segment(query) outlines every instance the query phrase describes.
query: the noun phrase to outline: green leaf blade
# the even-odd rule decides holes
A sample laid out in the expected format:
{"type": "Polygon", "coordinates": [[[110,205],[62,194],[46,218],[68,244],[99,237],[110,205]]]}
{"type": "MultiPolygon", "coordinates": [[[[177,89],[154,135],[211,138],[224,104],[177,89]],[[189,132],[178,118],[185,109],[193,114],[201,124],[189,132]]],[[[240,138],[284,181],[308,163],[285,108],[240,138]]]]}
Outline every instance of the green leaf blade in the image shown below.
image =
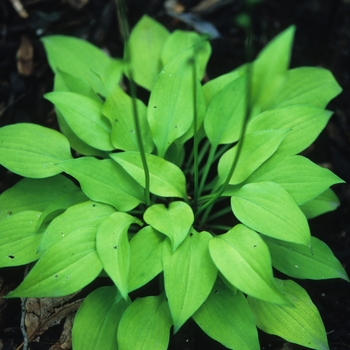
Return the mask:
{"type": "Polygon", "coordinates": [[[13,291],[8,294],[7,297],[55,297],[67,295],[76,292],[90,283],[99,275],[102,270],[102,265],[96,251],[96,227],[86,226],[75,231],[74,234],[67,235],[59,244],[54,245],[44,252],[37,263],[28,274],[23,282],[13,291]],[[89,266],[88,270],[85,266],[89,266]]]}
{"type": "Polygon", "coordinates": [[[294,282],[290,280],[277,280],[279,287],[285,295],[293,304],[293,306],[283,306],[265,302],[249,297],[248,301],[253,312],[258,327],[266,333],[278,335],[288,341],[310,348],[322,350],[329,350],[326,334],[322,320],[317,309],[304,289],[294,282]]]}
{"type": "Polygon", "coordinates": [[[211,240],[209,244],[210,254],[215,264],[219,270],[230,283],[245,293],[259,299],[280,304],[284,304],[288,303],[276,286],[273,277],[269,252],[266,245],[257,233],[243,225],[237,225],[225,234],[216,237],[211,240]]]}
{"type": "Polygon", "coordinates": [[[229,349],[252,350],[260,350],[258,336],[254,319],[246,299],[243,294],[239,291],[235,294],[218,278],[208,298],[199,309],[192,317],[202,330],[212,338],[216,340],[229,349]]]}
{"type": "Polygon", "coordinates": [[[101,160],[91,157],[83,157],[66,162],[59,163],[58,166],[64,171],[78,180],[84,192],[90,199],[112,205],[119,211],[128,211],[134,208],[143,201],[143,189],[122,167],[111,159],[101,160]]]}
{"type": "Polygon", "coordinates": [[[172,322],[167,301],[164,294],[157,296],[150,296],[136,299],[126,310],[120,322],[117,337],[119,350],[127,350],[131,349],[138,350],[149,349],[166,350],[168,347],[170,328],[172,326],[172,322]]]}
{"type": "Polygon", "coordinates": [[[61,169],[55,165],[61,161],[72,159],[70,148],[68,141],[63,135],[56,131],[39,125],[26,123],[18,123],[0,128],[0,164],[7,168],[11,171],[25,177],[34,178],[43,178],[53,176],[61,173],[61,169]]]}
{"type": "Polygon", "coordinates": [[[177,332],[180,328],[204,302],[210,293],[217,277],[217,269],[210,257],[208,246],[208,242],[212,236],[208,233],[204,231],[200,233],[193,231],[178,248],[175,252],[172,252],[170,241],[167,239],[164,243],[163,257],[164,279],[165,290],[174,325],[174,331],[177,332]]]}
{"type": "Polygon", "coordinates": [[[194,221],[194,216],[191,207],[184,202],[175,201],[170,203],[168,209],[162,204],[156,204],[148,208],[147,209],[144,214],[144,221],[150,225],[158,231],[166,235],[171,241],[174,252],[187,236],[191,228],[194,221]]]}
{"type": "MultiPolygon", "coordinates": [[[[165,197],[178,197],[187,199],[186,188],[186,182],[185,177],[181,170],[174,164],[152,154],[145,154],[149,170],[150,180],[150,191],[157,195],[165,197]]],[[[124,168],[141,186],[145,187],[145,175],[141,158],[140,153],[128,151],[128,152],[110,154],[110,157],[124,168]]]]}
{"type": "Polygon", "coordinates": [[[126,309],[131,304],[130,300],[124,300],[118,293],[116,287],[100,287],[89,294],[84,300],[75,317],[72,332],[72,341],[74,349],[104,349],[117,350],[118,348],[116,335],[121,317],[126,309]]]}
{"type": "Polygon", "coordinates": [[[128,278],[130,262],[130,247],[128,237],[128,230],[130,225],[134,223],[142,224],[140,221],[128,214],[124,213],[116,212],[102,221],[97,230],[96,241],[97,250],[104,269],[113,281],[124,298],[127,299],[128,291],[128,278]]]}
{"type": "Polygon", "coordinates": [[[256,183],[246,184],[236,191],[231,198],[231,205],[233,212],[242,223],[256,231],[271,237],[278,239],[310,246],[310,232],[307,220],[295,202],[285,190],[277,184],[272,182],[260,182],[256,183]]]}

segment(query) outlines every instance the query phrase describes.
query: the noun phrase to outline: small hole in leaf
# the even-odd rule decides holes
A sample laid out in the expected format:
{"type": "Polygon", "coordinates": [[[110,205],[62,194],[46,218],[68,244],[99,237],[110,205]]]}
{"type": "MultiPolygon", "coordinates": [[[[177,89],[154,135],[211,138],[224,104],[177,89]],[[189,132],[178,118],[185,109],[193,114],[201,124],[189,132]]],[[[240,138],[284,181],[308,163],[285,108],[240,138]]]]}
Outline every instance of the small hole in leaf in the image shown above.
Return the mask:
{"type": "Polygon", "coordinates": [[[58,277],[57,273],[55,276],[54,274],[54,278],[58,278],[58,277]]]}
{"type": "Polygon", "coordinates": [[[156,109],[157,107],[158,106],[154,106],[152,107],[156,109]]]}
{"type": "Polygon", "coordinates": [[[190,237],[194,236],[193,235],[193,233],[190,233],[190,237]]]}
{"type": "Polygon", "coordinates": [[[117,249],[118,247],[116,244],[113,248],[113,249],[117,249]]]}
{"type": "Polygon", "coordinates": [[[13,259],[16,257],[13,255],[9,255],[8,258],[13,259]]]}
{"type": "Polygon", "coordinates": [[[258,246],[256,245],[255,243],[253,246],[254,248],[258,246]]]}
{"type": "Polygon", "coordinates": [[[96,207],[96,204],[91,205],[94,207],[96,207]]]}

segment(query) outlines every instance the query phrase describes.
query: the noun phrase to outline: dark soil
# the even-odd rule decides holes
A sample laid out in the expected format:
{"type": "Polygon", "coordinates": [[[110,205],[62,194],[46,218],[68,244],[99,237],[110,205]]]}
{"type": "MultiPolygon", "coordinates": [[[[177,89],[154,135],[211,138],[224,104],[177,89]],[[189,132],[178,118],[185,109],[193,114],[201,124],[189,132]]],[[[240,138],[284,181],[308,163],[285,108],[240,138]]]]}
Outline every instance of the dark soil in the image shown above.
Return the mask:
{"type": "MultiPolygon", "coordinates": [[[[51,34],[68,34],[84,38],[109,51],[112,56],[122,56],[122,46],[119,34],[114,0],[73,0],[69,1],[45,0],[21,0],[28,17],[15,10],[12,5],[15,1],[0,0],[0,126],[20,122],[32,122],[57,129],[56,121],[52,108],[41,96],[52,89],[52,74],[47,64],[43,48],[39,40],[41,36],[51,34]],[[87,3],[79,9],[78,4],[87,3]]],[[[254,7],[252,15],[254,30],[254,44],[256,53],[272,38],[291,24],[295,24],[297,28],[291,66],[317,66],[330,69],[343,89],[343,93],[330,103],[329,108],[335,112],[329,124],[318,140],[304,153],[313,161],[329,168],[350,184],[350,0],[266,0],[254,7]]],[[[218,4],[198,13],[201,19],[210,23],[217,29],[221,36],[212,41],[213,53],[208,69],[208,77],[213,78],[232,69],[245,62],[244,33],[235,23],[234,18],[244,9],[240,1],[220,0],[218,4]]],[[[331,350],[350,350],[350,285],[342,280],[323,281],[297,281],[306,288],[319,309],[327,331],[331,350]]],[[[341,201],[341,206],[335,211],[310,221],[312,234],[327,243],[348,272],[350,271],[350,186],[346,184],[334,188],[341,201]]],[[[0,300],[0,349],[15,350],[22,341],[19,325],[21,312],[19,300],[0,300]]],[[[127,0],[129,22],[132,27],[145,12],[172,30],[193,28],[166,13],[163,0],[127,0]]],[[[170,349],[224,349],[219,344],[204,336],[195,324],[188,322],[171,341],[170,349]]],[[[1,297],[20,283],[24,272],[23,268],[0,270],[1,297]]],[[[276,337],[261,334],[261,349],[302,349],[276,337]]],[[[46,332],[39,342],[30,344],[30,349],[47,349],[59,339],[62,325],[46,332]]],[[[0,167],[0,193],[18,181],[19,177],[0,167]]],[[[194,0],[182,0],[180,10],[190,13],[201,2],[194,0]]]]}

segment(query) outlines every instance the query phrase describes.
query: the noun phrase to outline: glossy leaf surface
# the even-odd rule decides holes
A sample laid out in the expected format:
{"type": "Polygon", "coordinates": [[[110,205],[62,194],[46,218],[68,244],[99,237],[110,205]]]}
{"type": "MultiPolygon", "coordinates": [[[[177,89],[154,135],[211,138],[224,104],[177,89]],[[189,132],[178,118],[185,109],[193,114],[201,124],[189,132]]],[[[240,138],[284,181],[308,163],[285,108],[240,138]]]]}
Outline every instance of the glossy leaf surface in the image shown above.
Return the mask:
{"type": "Polygon", "coordinates": [[[52,176],[62,172],[60,168],[56,166],[56,163],[72,158],[68,141],[63,135],[56,131],[39,125],[26,123],[20,123],[5,126],[0,129],[0,164],[15,173],[25,177],[34,178],[43,178],[52,176]]]}
{"type": "Polygon", "coordinates": [[[75,317],[72,332],[72,340],[74,349],[84,349],[88,350],[99,349],[103,349],[118,350],[116,334],[121,317],[128,306],[131,302],[122,298],[115,287],[100,287],[89,294],[84,300],[75,317]]]}
{"type": "Polygon", "coordinates": [[[139,220],[128,214],[119,212],[116,212],[102,221],[97,230],[96,241],[97,250],[104,269],[115,284],[123,297],[127,300],[128,290],[128,277],[130,262],[130,247],[128,237],[128,230],[130,225],[134,223],[143,225],[139,220]]]}
{"type": "MultiPolygon", "coordinates": [[[[157,195],[165,197],[178,197],[187,198],[186,189],[186,182],[185,177],[181,170],[175,165],[157,156],[149,154],[146,154],[146,158],[150,175],[150,191],[157,195]]],[[[145,176],[140,154],[139,152],[125,152],[121,153],[115,153],[110,155],[112,159],[122,166],[141,186],[145,187],[145,176]]]]}
{"type": "Polygon", "coordinates": [[[272,265],[278,270],[292,277],[306,279],[320,279],[341,278],[348,281],[350,281],[344,269],[339,261],[334,255],[329,247],[323,242],[315,237],[311,237],[311,250],[306,246],[278,240],[263,235],[264,242],[268,245],[272,260],[272,265]]]}
{"type": "Polygon", "coordinates": [[[131,349],[136,350],[150,349],[165,350],[168,348],[170,329],[172,322],[167,301],[164,294],[157,296],[150,296],[136,299],[126,310],[120,322],[117,337],[119,350],[127,350],[131,349]]]}
{"type": "Polygon", "coordinates": [[[150,226],[146,226],[139,231],[130,241],[130,268],[128,278],[128,284],[129,292],[141,287],[150,281],[163,270],[162,259],[163,243],[165,239],[165,236],[155,230],[150,226]]]}
{"type": "Polygon", "coordinates": [[[287,241],[306,245],[310,246],[310,232],[307,220],[295,202],[287,192],[282,187],[275,183],[271,182],[260,182],[245,185],[232,194],[231,201],[231,206],[235,215],[242,223],[258,232],[262,233],[268,236],[287,241]]]}
{"type": "Polygon", "coordinates": [[[172,248],[169,240],[164,241],[163,259],[164,279],[165,290],[174,325],[174,331],[177,332],[182,325],[186,322],[208,297],[217,277],[217,270],[209,254],[208,243],[212,236],[208,233],[204,231],[200,233],[193,231],[178,248],[175,252],[172,252],[172,248]]]}
{"type": "Polygon", "coordinates": [[[65,236],[60,243],[52,246],[43,253],[39,260],[28,274],[22,283],[14,291],[9,293],[7,297],[37,297],[37,298],[50,296],[55,297],[67,295],[76,292],[90,283],[97,277],[102,270],[102,265],[96,251],[96,228],[93,226],[85,226],[78,229],[72,234],[65,236]]]}
{"type": "Polygon", "coordinates": [[[215,264],[219,270],[230,283],[245,293],[265,301],[281,304],[289,303],[283,296],[275,284],[272,273],[271,262],[269,251],[265,243],[256,232],[242,225],[237,225],[225,234],[217,236],[210,241],[209,246],[210,254],[215,264]]]}
{"type": "Polygon", "coordinates": [[[283,306],[265,302],[249,297],[248,301],[253,312],[258,327],[266,333],[278,335],[288,341],[310,348],[321,350],[325,350],[329,349],[326,334],[322,320],[317,309],[304,289],[294,282],[290,280],[277,280],[278,285],[283,293],[293,304],[293,306],[283,306]]]}
{"type": "Polygon", "coordinates": [[[91,199],[97,201],[112,205],[118,210],[123,211],[127,211],[136,207],[139,203],[143,202],[143,189],[122,167],[111,159],[101,160],[91,157],[83,157],[58,164],[61,169],[78,180],[84,193],[91,199]]]}
{"type": "Polygon", "coordinates": [[[168,236],[172,244],[173,251],[175,251],[187,236],[194,221],[194,217],[193,212],[190,206],[184,202],[174,201],[169,204],[168,208],[161,204],[157,204],[153,205],[146,210],[144,214],[144,221],[160,232],[168,236]]]}
{"type": "Polygon", "coordinates": [[[245,296],[239,291],[235,294],[218,278],[210,294],[204,303],[192,317],[195,321],[207,335],[216,340],[229,349],[254,350],[260,350],[258,336],[254,319],[245,296]]]}

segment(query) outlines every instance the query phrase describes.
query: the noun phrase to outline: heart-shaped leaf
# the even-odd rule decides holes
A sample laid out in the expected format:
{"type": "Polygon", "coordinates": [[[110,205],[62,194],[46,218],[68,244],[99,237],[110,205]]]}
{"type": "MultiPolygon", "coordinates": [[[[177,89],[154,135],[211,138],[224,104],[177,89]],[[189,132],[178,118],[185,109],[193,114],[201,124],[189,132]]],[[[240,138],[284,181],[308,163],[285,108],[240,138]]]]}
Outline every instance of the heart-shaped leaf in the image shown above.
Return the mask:
{"type": "Polygon", "coordinates": [[[135,223],[142,225],[140,221],[127,213],[116,212],[102,221],[97,230],[96,241],[97,250],[104,269],[113,281],[124,298],[127,299],[128,291],[128,277],[130,261],[130,247],[128,237],[128,229],[131,224],[135,223]]]}
{"type": "Polygon", "coordinates": [[[146,210],[144,214],[144,221],[160,232],[168,236],[172,244],[173,251],[175,251],[187,236],[194,221],[194,217],[193,212],[190,206],[184,202],[176,201],[170,203],[168,208],[161,204],[157,204],[153,205],[146,210]]]}
{"type": "Polygon", "coordinates": [[[269,251],[265,243],[256,232],[248,228],[243,225],[239,224],[225,234],[217,236],[210,241],[209,246],[210,254],[215,264],[219,270],[230,283],[242,291],[247,294],[263,300],[279,304],[284,304],[288,303],[275,284],[273,277],[269,251]]]}

